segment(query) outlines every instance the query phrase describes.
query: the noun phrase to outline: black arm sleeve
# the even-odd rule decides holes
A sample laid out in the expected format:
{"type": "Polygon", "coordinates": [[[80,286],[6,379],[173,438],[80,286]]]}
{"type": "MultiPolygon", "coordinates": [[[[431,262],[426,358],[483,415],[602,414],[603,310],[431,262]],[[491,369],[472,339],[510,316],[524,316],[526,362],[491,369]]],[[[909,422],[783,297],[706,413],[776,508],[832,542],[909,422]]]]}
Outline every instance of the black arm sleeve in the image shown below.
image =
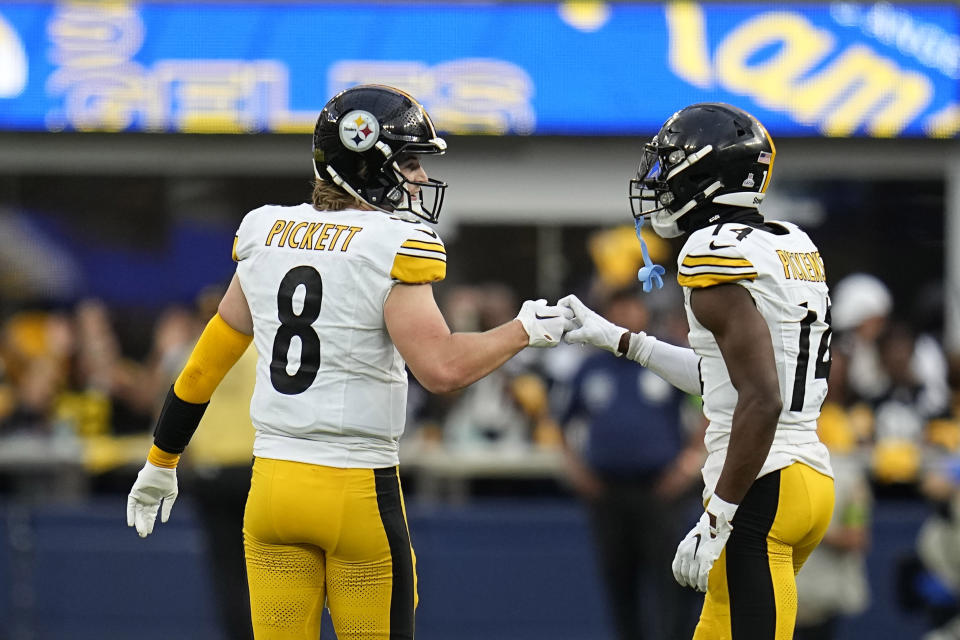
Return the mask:
{"type": "Polygon", "coordinates": [[[182,454],[196,429],[209,403],[197,404],[187,402],[177,397],[172,386],[171,386],[158,420],[154,433],[154,444],[160,449],[169,453],[176,454],[182,454]]]}

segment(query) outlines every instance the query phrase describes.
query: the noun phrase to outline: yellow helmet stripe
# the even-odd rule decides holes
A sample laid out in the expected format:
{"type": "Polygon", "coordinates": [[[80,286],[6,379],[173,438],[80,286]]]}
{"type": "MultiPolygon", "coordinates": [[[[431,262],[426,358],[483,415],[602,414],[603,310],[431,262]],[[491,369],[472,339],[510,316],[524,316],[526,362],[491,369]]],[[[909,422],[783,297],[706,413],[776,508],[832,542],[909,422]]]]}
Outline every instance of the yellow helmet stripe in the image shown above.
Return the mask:
{"type": "Polygon", "coordinates": [[[769,166],[767,170],[764,182],[760,190],[760,193],[764,193],[769,185],[773,170],[774,163],[776,155],[776,148],[772,138],[764,125],[757,120],[756,121],[767,140],[771,149],[771,156],[769,166]]]}

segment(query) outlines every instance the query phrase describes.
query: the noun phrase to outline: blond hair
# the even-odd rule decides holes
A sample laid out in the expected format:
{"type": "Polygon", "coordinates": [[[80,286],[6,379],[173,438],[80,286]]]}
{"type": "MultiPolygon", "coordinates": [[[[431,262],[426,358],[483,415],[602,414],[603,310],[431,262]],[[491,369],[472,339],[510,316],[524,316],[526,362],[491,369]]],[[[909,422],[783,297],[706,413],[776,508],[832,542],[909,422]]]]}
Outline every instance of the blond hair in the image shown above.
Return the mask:
{"type": "Polygon", "coordinates": [[[312,197],[312,203],[314,208],[319,211],[337,211],[359,207],[363,204],[356,198],[337,185],[317,177],[314,182],[312,197]]]}

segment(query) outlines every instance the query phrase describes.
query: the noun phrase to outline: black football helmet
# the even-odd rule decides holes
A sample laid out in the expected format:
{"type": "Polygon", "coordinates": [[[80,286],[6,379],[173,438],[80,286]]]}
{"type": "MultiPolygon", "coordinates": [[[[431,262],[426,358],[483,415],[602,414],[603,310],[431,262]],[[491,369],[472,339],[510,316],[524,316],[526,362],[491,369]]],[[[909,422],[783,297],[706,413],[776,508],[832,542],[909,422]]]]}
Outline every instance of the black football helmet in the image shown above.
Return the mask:
{"type": "Polygon", "coordinates": [[[341,91],[328,102],[318,117],[313,138],[314,171],[318,178],[332,182],[374,208],[388,212],[409,212],[431,223],[437,222],[447,184],[431,178],[426,182],[408,181],[400,171],[399,165],[407,154],[444,154],[447,143],[439,137],[429,115],[415,99],[402,91],[384,85],[360,85],[341,91]],[[411,194],[406,185],[414,185],[416,193],[411,194]]]}
{"type": "Polygon", "coordinates": [[[759,208],[769,183],[775,155],[775,145],[763,125],[748,113],[729,104],[717,103],[702,103],[689,106],[675,113],[645,147],[636,177],[629,182],[631,207],[635,218],[649,215],[655,233],[666,238],[682,235],[680,218],[711,203],[736,207],[759,208]]]}

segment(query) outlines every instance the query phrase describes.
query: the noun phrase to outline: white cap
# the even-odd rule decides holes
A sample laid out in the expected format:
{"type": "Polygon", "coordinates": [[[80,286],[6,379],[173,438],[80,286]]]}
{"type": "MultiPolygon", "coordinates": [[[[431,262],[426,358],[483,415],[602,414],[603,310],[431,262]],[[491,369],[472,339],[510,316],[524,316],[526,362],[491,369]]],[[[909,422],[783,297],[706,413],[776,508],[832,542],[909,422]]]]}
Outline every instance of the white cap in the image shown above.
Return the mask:
{"type": "Polygon", "coordinates": [[[842,331],[855,328],[869,318],[888,315],[892,308],[892,297],[886,285],[875,276],[864,273],[856,273],[843,278],[833,289],[831,296],[832,305],[831,312],[833,329],[842,331]]]}

